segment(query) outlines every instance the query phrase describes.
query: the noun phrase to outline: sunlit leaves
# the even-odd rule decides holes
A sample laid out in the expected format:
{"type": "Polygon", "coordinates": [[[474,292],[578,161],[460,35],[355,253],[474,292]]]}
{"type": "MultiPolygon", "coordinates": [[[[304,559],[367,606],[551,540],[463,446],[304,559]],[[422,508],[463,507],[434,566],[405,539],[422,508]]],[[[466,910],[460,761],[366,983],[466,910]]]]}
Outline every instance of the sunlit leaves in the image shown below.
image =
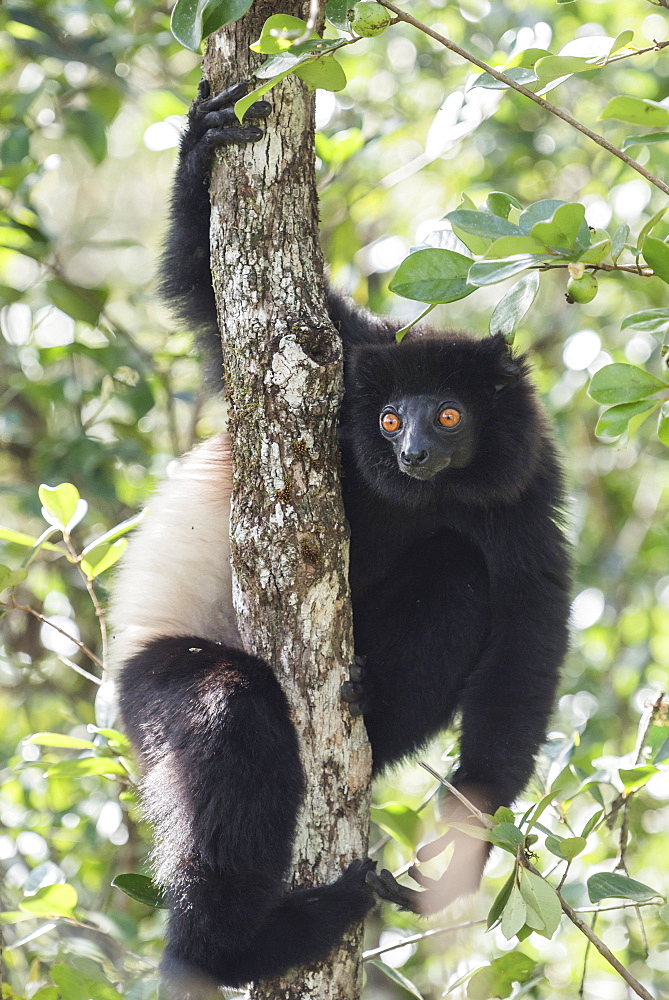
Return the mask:
{"type": "Polygon", "coordinates": [[[649,127],[669,127],[669,109],[664,105],[652,100],[629,96],[617,96],[610,100],[600,115],[600,119],[617,119],[630,124],[643,125],[649,127]]]}
{"type": "Polygon", "coordinates": [[[48,522],[66,531],[71,530],[85,515],[87,508],[86,502],[81,499],[78,491],[72,483],[64,483],[52,488],[45,484],[41,485],[38,492],[40,500],[43,506],[43,515],[48,522]]]}
{"type": "Polygon", "coordinates": [[[68,884],[56,884],[46,886],[40,889],[31,896],[19,903],[19,909],[38,917],[71,917],[78,901],[78,895],[74,887],[68,884]]]}
{"type": "MultiPolygon", "coordinates": [[[[263,25],[260,37],[250,47],[253,51],[264,54],[276,54],[290,49],[296,37],[300,37],[306,30],[306,23],[303,19],[287,14],[278,13],[269,17],[263,25]]],[[[317,38],[316,33],[312,31],[308,38],[317,38]]]]}
{"type": "Polygon", "coordinates": [[[419,826],[419,816],[414,810],[401,803],[388,803],[380,807],[372,808],[371,812],[372,820],[382,829],[409,850],[412,850],[416,840],[416,836],[419,826]]]}

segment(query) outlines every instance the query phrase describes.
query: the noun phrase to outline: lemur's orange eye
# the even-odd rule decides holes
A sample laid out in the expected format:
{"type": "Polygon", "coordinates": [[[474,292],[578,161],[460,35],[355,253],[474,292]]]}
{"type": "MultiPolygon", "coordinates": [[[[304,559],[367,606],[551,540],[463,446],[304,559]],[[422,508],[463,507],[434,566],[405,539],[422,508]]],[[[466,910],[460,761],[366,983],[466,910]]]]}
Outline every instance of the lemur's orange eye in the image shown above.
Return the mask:
{"type": "Polygon", "coordinates": [[[438,421],[442,426],[450,428],[455,426],[461,421],[461,415],[459,411],[451,407],[447,407],[440,412],[438,417],[438,421]]]}
{"type": "Polygon", "coordinates": [[[393,433],[397,431],[401,428],[402,424],[401,420],[398,415],[392,412],[388,412],[383,415],[381,419],[381,424],[384,430],[389,433],[393,433]]]}

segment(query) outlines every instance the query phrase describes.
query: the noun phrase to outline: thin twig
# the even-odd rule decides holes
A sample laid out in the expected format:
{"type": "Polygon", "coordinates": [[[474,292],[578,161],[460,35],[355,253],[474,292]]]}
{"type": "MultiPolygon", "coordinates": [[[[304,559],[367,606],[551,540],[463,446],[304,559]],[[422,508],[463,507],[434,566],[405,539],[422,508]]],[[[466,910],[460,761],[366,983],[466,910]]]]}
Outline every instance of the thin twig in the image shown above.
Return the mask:
{"type": "Polygon", "coordinates": [[[504,73],[497,70],[477,58],[441,34],[400,9],[388,0],[377,0],[380,4],[397,15],[399,19],[413,26],[468,62],[474,65],[511,89],[522,94],[547,111],[569,124],[640,174],[648,181],[669,196],[669,185],[653,174],[603,137],[589,129],[567,112],[548,102],[504,73]]]}
{"type": "Polygon", "coordinates": [[[63,539],[72,559],[75,564],[85,586],[93,605],[98,622],[101,638],[102,661],[103,665],[107,663],[107,636],[105,620],[105,613],[99,601],[92,581],[85,572],[81,564],[81,557],[76,551],[71,541],[70,535],[64,531],[63,534],[63,539]]]}
{"type": "MultiPolygon", "coordinates": [[[[606,960],[642,1000],[656,1000],[646,988],[633,977],[599,937],[594,932],[591,927],[582,920],[574,909],[569,905],[560,892],[556,890],[562,910],[571,921],[586,937],[597,950],[602,957],[606,960]]],[[[523,866],[537,876],[542,877],[540,872],[522,855],[520,861],[523,866]]]]}
{"type": "Polygon", "coordinates": [[[594,67],[602,66],[607,66],[613,63],[632,57],[645,54],[651,51],[659,51],[668,46],[669,46],[669,40],[660,42],[654,40],[652,45],[631,51],[623,52],[610,58],[608,57],[602,62],[597,62],[593,63],[594,67]]]}
{"type": "Polygon", "coordinates": [[[18,604],[13,598],[11,602],[5,606],[28,613],[44,624],[48,625],[72,642],[94,663],[102,670],[104,670],[103,664],[95,654],[81,641],[67,632],[30,606],[18,604]]]}
{"type": "Polygon", "coordinates": [[[416,943],[429,938],[446,933],[459,931],[487,923],[486,917],[480,919],[468,921],[446,927],[430,929],[421,933],[408,937],[402,939],[392,944],[363,952],[363,961],[368,961],[388,951],[416,943]]]}
{"type": "Polygon", "coordinates": [[[493,829],[494,825],[486,815],[460,791],[446,779],[441,776],[437,771],[424,761],[418,761],[419,764],[448,789],[448,791],[461,801],[464,805],[470,809],[473,815],[480,821],[482,825],[488,829],[493,829]]]}
{"type": "Polygon", "coordinates": [[[67,666],[88,680],[99,686],[102,684],[102,680],[65,656],[59,655],[59,660],[67,666]]]}

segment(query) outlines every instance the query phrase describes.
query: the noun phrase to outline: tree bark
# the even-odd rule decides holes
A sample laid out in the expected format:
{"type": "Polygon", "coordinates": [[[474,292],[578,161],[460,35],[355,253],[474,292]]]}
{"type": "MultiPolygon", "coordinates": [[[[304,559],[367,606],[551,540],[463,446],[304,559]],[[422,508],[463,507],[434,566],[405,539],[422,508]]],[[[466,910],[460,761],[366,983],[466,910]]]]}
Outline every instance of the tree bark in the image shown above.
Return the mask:
{"type": "MultiPolygon", "coordinates": [[[[326,312],[323,259],[319,244],[313,144],[313,100],[300,80],[290,76],[269,94],[273,110],[262,142],[222,152],[211,179],[212,220],[211,227],[212,271],[223,340],[227,394],[235,466],[231,527],[234,601],[245,648],[270,662],[288,695],[300,740],[307,785],[294,853],[294,884],[307,885],[331,881],[352,858],[367,856],[371,758],[362,720],[352,721],[342,706],[338,691],[353,653],[348,578],[348,540],[339,486],[336,426],[342,391],[341,346],[326,312]]],[[[293,971],[282,980],[252,986],[254,1000],[309,998],[353,1000],[360,995],[362,927],[354,929],[323,965],[293,971]]],[[[207,47],[204,70],[213,92],[242,78],[254,86],[252,72],[261,60],[248,50],[268,16],[277,11],[268,3],[256,3],[248,15],[212,36],[207,47]]],[[[282,11],[305,17],[302,3],[282,3],[282,11]]]]}

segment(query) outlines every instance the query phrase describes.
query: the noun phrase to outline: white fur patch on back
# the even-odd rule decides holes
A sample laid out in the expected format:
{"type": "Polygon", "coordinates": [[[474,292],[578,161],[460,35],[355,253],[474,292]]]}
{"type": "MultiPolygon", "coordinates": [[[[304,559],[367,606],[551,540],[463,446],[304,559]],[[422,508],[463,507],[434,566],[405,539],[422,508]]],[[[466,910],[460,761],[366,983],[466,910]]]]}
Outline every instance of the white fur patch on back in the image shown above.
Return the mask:
{"type": "Polygon", "coordinates": [[[232,471],[229,435],[219,434],[196,447],[180,460],[173,475],[161,484],[153,498],[146,518],[133,533],[117,574],[111,609],[110,671],[115,674],[133,654],[149,640],[160,636],[193,635],[242,648],[232,604],[229,529],[230,499],[232,471]]]}

